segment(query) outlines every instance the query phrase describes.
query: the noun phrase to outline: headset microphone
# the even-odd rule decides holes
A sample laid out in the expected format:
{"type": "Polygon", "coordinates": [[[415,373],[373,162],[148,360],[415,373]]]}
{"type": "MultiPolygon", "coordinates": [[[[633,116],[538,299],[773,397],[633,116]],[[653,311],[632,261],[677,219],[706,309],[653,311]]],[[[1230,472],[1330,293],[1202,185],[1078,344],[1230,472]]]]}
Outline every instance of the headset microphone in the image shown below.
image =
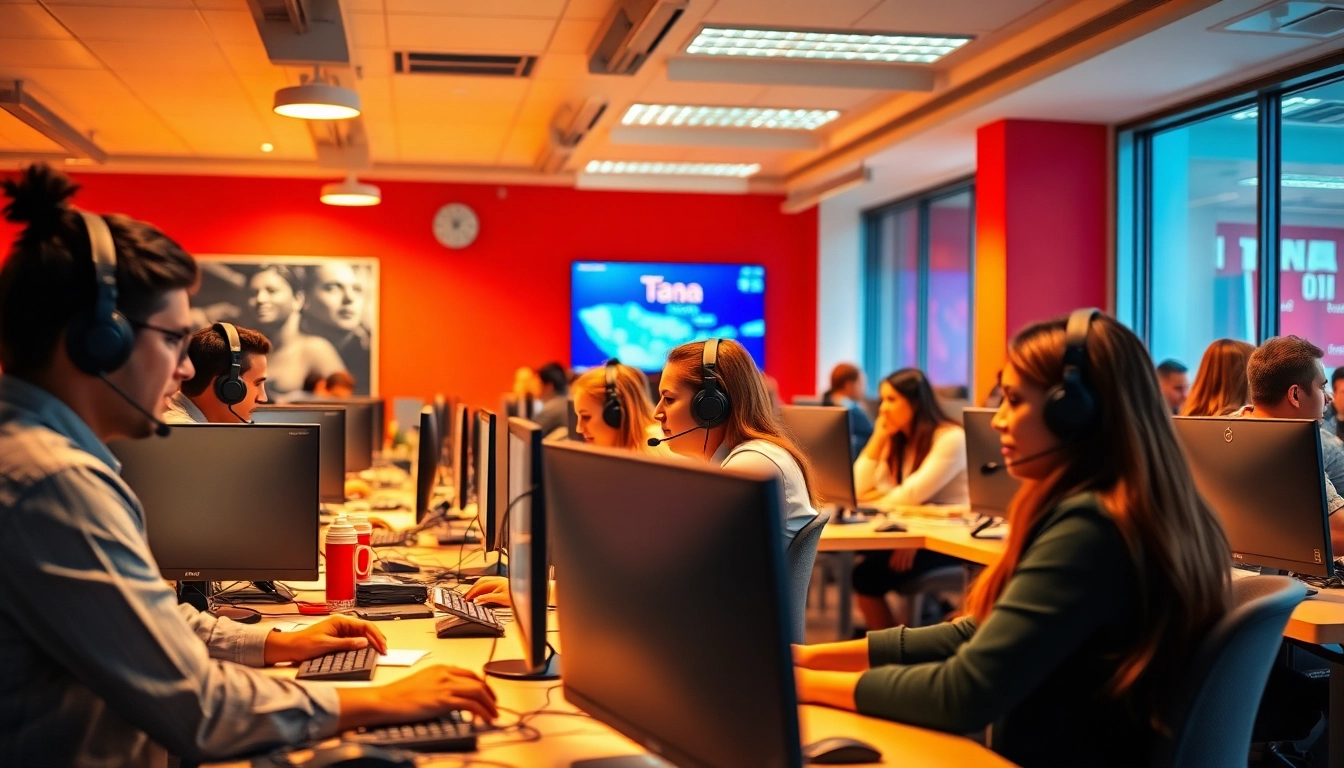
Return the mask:
{"type": "Polygon", "coordinates": [[[992,462],[987,462],[980,467],[981,474],[988,476],[1008,467],[1016,466],[1030,462],[1060,451],[1068,447],[1069,443],[1062,443],[1054,447],[1028,456],[1020,460],[1014,461],[992,462]]]}
{"type": "Polygon", "coordinates": [[[136,410],[156,425],[155,434],[160,437],[168,437],[171,431],[169,425],[157,418],[137,402],[127,393],[103,373],[96,374],[106,383],[121,397],[136,410]]]}
{"type": "Polygon", "coordinates": [[[649,438],[647,444],[651,447],[656,447],[665,442],[668,442],[702,428],[701,426],[696,426],[677,434],[666,438],[649,438]]]}

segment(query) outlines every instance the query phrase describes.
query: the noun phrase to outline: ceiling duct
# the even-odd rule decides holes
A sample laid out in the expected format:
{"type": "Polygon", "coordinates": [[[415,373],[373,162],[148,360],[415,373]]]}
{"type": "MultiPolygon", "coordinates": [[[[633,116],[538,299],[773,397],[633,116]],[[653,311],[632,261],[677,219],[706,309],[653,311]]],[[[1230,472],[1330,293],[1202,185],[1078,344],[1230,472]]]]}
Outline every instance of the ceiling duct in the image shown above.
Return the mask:
{"type": "Polygon", "coordinates": [[[538,57],[525,55],[498,55],[410,52],[394,52],[394,72],[401,74],[434,74],[526,78],[530,76],[538,57]]]}
{"type": "Polygon", "coordinates": [[[589,71],[594,74],[631,75],[636,73],[681,16],[689,0],[618,0],[600,27],[590,48],[589,71]]]}
{"type": "Polygon", "coordinates": [[[24,91],[22,81],[15,80],[11,89],[0,91],[0,107],[66,150],[73,156],[101,164],[107,161],[106,153],[92,141],[62,119],[29,93],[24,91]]]}
{"type": "Polygon", "coordinates": [[[543,173],[552,174],[560,172],[568,161],[573,151],[586,136],[597,124],[605,113],[608,103],[600,97],[590,97],[576,110],[566,105],[558,112],[549,131],[547,144],[537,164],[538,169],[543,173]]]}
{"type": "Polygon", "coordinates": [[[247,0],[270,62],[280,65],[303,66],[319,64],[328,65],[348,65],[351,60],[338,0],[247,0]]]}

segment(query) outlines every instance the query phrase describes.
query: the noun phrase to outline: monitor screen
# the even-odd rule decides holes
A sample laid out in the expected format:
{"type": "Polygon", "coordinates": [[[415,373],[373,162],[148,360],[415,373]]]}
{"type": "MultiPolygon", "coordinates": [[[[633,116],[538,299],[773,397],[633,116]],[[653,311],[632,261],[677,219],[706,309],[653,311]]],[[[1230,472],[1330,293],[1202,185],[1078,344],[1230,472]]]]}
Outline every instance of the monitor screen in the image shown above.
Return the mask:
{"type": "Polygon", "coordinates": [[[309,426],[261,424],[175,425],[167,438],[117,441],[108,446],[122,463],[121,475],[143,504],[148,543],[164,579],[199,581],[231,581],[314,580],[318,577],[319,527],[319,430],[309,426]]]}
{"type": "Polygon", "coordinates": [[[738,264],[594,262],[575,262],[572,266],[571,366],[577,371],[604,364],[610,357],[649,373],[661,370],[671,349],[683,343],[715,337],[735,339],[744,345],[759,368],[764,368],[765,303],[764,299],[765,271],[763,266],[738,264]]]}
{"type": "Polygon", "coordinates": [[[424,406],[419,416],[418,450],[415,470],[416,486],[415,509],[417,522],[423,521],[432,505],[432,497],[437,478],[439,455],[436,418],[432,406],[424,406]]]}
{"type": "Polygon", "coordinates": [[[345,499],[344,486],[346,467],[346,410],[337,407],[327,408],[318,407],[260,406],[253,411],[253,422],[260,424],[317,424],[320,431],[320,498],[323,503],[343,503],[345,499]]]}
{"type": "Polygon", "coordinates": [[[456,508],[460,511],[465,509],[469,502],[470,485],[471,424],[470,411],[465,404],[458,403],[454,408],[452,416],[452,482],[455,488],[456,508]]]}
{"type": "Polygon", "coordinates": [[[549,577],[547,559],[544,501],[541,458],[542,429],[534,423],[520,419],[510,419],[508,423],[509,442],[508,541],[509,585],[514,617],[523,641],[526,665],[534,669],[544,666],[546,649],[546,614],[549,577]]]}
{"type": "Polygon", "coordinates": [[[474,476],[473,480],[477,506],[477,515],[482,535],[482,542],[487,549],[495,548],[495,522],[497,518],[496,439],[497,420],[494,413],[486,409],[482,409],[477,412],[475,431],[475,444],[473,452],[474,476]]]}
{"type": "Polygon", "coordinates": [[[1011,476],[1005,466],[998,432],[992,428],[992,421],[997,409],[968,407],[963,410],[963,417],[966,445],[968,490],[971,511],[976,514],[1002,518],[1007,518],[1010,504],[1021,485],[1021,481],[1011,476]]]}
{"type": "Polygon", "coordinates": [[[377,406],[372,398],[344,398],[311,403],[310,406],[336,406],[344,408],[347,412],[346,419],[345,447],[346,453],[346,472],[354,472],[372,467],[372,457],[375,445],[380,445],[382,439],[377,436],[376,416],[377,406]]]}
{"type": "Polygon", "coordinates": [[[828,502],[850,509],[858,507],[853,478],[853,458],[848,409],[836,406],[786,406],[781,406],[781,417],[811,461],[815,474],[818,495],[828,502]]]}

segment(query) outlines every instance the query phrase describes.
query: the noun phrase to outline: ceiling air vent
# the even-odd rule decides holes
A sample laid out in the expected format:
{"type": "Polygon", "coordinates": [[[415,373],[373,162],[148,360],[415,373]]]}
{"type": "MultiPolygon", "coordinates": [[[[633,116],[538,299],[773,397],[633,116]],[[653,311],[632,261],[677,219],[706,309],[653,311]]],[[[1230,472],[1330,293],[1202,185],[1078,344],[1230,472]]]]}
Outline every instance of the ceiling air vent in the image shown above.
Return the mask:
{"type": "Polygon", "coordinates": [[[1305,37],[1321,39],[1335,36],[1344,31],[1344,0],[1282,0],[1213,27],[1213,31],[1220,31],[1305,37]]]}
{"type": "Polygon", "coordinates": [[[427,74],[485,76],[519,78],[529,77],[537,59],[533,56],[488,55],[403,52],[394,52],[394,71],[403,74],[427,74]]]}
{"type": "Polygon", "coordinates": [[[1303,124],[1332,127],[1344,128],[1344,101],[1330,100],[1321,100],[1296,109],[1289,108],[1290,99],[1284,102],[1283,111],[1283,121],[1290,123],[1303,124]]]}
{"type": "Polygon", "coordinates": [[[1325,7],[1318,11],[1284,25],[1283,31],[1291,33],[1323,37],[1335,36],[1344,30],[1344,7],[1325,7]]]}

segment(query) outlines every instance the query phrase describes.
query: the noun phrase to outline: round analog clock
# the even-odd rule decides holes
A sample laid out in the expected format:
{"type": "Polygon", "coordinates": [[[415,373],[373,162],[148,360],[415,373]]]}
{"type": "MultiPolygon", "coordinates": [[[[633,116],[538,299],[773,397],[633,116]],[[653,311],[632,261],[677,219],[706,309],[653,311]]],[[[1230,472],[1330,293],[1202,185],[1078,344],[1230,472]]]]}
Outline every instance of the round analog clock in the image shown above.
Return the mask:
{"type": "Polygon", "coordinates": [[[450,203],[440,208],[433,219],[433,231],[436,238],[442,245],[451,249],[462,249],[470,245],[476,238],[479,232],[479,221],[474,211],[466,205],[459,203],[450,203]]]}

